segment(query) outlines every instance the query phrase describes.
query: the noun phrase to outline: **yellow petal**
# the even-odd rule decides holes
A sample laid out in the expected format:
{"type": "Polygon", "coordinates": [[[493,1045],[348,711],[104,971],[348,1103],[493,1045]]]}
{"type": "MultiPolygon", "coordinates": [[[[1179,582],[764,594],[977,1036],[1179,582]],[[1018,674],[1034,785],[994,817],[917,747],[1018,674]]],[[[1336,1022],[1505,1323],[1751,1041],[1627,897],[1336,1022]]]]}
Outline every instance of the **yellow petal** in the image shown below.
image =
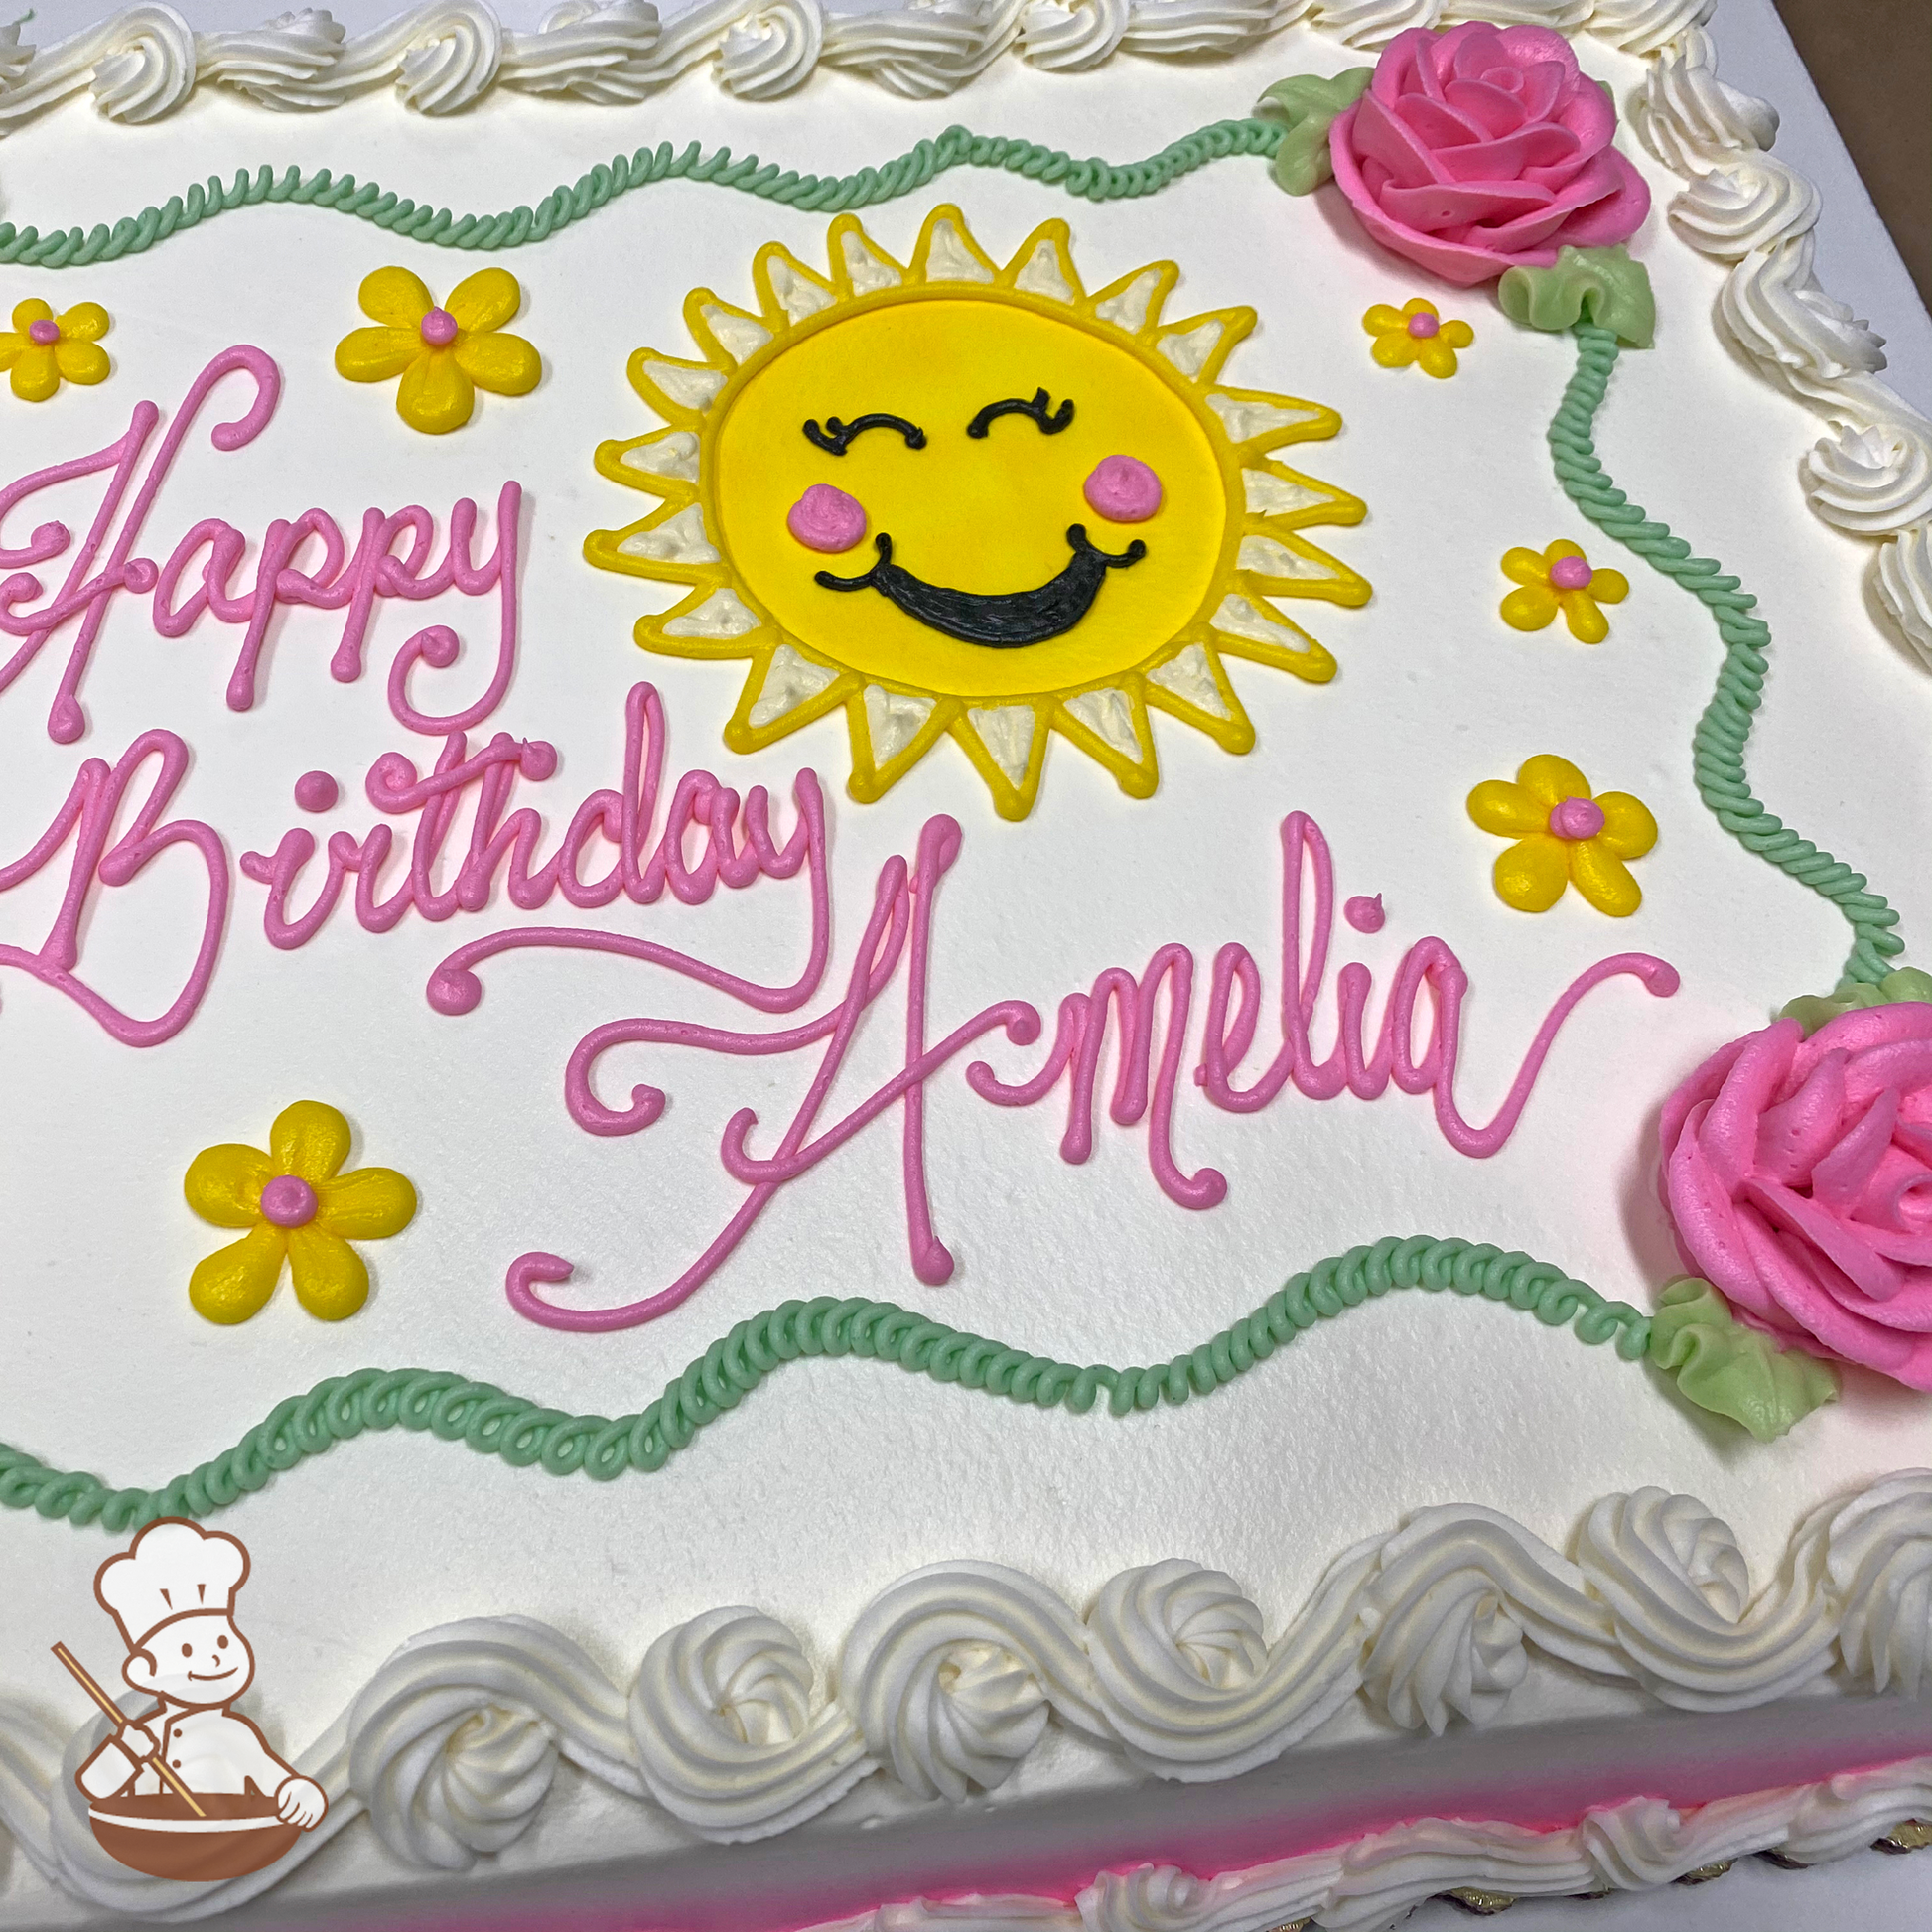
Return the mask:
{"type": "Polygon", "coordinates": [[[53,347],[30,344],[14,362],[9,380],[14,394],[23,401],[38,402],[51,398],[60,386],[60,372],[53,347]]]}
{"type": "Polygon", "coordinates": [[[1585,553],[1579,545],[1569,539],[1557,539],[1547,546],[1543,554],[1546,567],[1566,558],[1585,558],[1585,553]]]}
{"type": "Polygon", "coordinates": [[[108,331],[111,322],[108,314],[99,304],[84,302],[72,306],[58,317],[57,321],[64,339],[80,342],[93,342],[108,331]]]}
{"type": "Polygon", "coordinates": [[[390,1237],[409,1224],[417,1209],[417,1195],[408,1178],[389,1169],[371,1167],[341,1174],[317,1187],[319,1207],[314,1224],[326,1232],[348,1239],[376,1239],[390,1237]]]}
{"type": "Polygon", "coordinates": [[[1548,586],[1549,571],[1540,553],[1522,546],[1515,546],[1506,552],[1501,561],[1501,567],[1505,575],[1518,584],[1548,586]]]}
{"type": "Polygon", "coordinates": [[[338,1236],[311,1223],[288,1231],[287,1241],[292,1280],[297,1297],[310,1313],[324,1320],[340,1320],[355,1312],[368,1297],[367,1271],[357,1252],[338,1236]]]}
{"type": "Polygon", "coordinates": [[[1362,317],[1362,327],[1371,335],[1406,334],[1406,320],[1404,314],[1387,304],[1379,303],[1372,306],[1362,317]]]}
{"type": "Polygon", "coordinates": [[[1424,340],[1418,345],[1418,362],[1427,375],[1443,380],[1455,374],[1457,366],[1456,350],[1439,334],[1436,338],[1424,340]]]}
{"type": "Polygon", "coordinates": [[[515,275],[499,267],[486,267],[468,277],[453,290],[445,307],[463,333],[495,331],[514,318],[520,308],[521,292],[515,275]]]}
{"type": "Polygon", "coordinates": [[[39,298],[28,298],[17,304],[12,315],[13,328],[24,336],[34,322],[54,320],[53,311],[47,302],[39,298]]]}
{"type": "Polygon", "coordinates": [[[220,1227],[248,1228],[261,1219],[260,1193],[275,1172],[266,1154],[242,1144],[222,1144],[203,1150],[194,1160],[184,1178],[184,1191],[189,1205],[201,1218],[220,1227]]]}
{"type": "Polygon", "coordinates": [[[31,345],[30,339],[23,335],[12,333],[0,333],[0,370],[10,369],[31,345]]]}
{"type": "Polygon", "coordinates": [[[1566,842],[1544,831],[1522,839],[1499,856],[1492,871],[1496,894],[1513,908],[1533,913],[1547,910],[1562,897],[1570,876],[1566,842]]]}
{"type": "Polygon", "coordinates": [[[1616,604],[1622,601],[1628,594],[1629,584],[1624,574],[1614,569],[1606,568],[1594,570],[1589,588],[1590,595],[1600,603],[1616,604]]]}
{"type": "Polygon", "coordinates": [[[1633,795],[1618,791],[1611,791],[1597,795],[1594,801],[1603,814],[1604,824],[1598,838],[1612,852],[1625,859],[1640,857],[1653,847],[1659,833],[1652,813],[1633,795]]]}
{"type": "Polygon", "coordinates": [[[1417,358],[1420,344],[1405,331],[1377,336],[1371,347],[1372,358],[1380,365],[1393,368],[1406,366],[1417,358]]]}
{"type": "Polygon", "coordinates": [[[53,346],[58,371],[69,381],[85,386],[90,386],[104,380],[109,373],[110,363],[105,351],[92,342],[64,339],[53,346]]]}
{"type": "Polygon", "coordinates": [[[1530,759],[1518,769],[1517,780],[1545,805],[1547,812],[1568,797],[1590,797],[1590,787],[1583,773],[1570,761],[1554,755],[1540,755],[1530,759]]]}
{"type": "Polygon", "coordinates": [[[340,341],[335,351],[335,365],[339,373],[350,381],[369,382],[390,379],[400,375],[412,361],[427,351],[416,329],[374,327],[356,329],[340,341]]]}
{"type": "Polygon", "coordinates": [[[1411,298],[1404,306],[1402,313],[1404,320],[1420,315],[1426,315],[1434,318],[1438,316],[1439,312],[1433,303],[1423,298],[1411,298]]]}
{"type": "Polygon", "coordinates": [[[449,348],[434,348],[416,358],[405,371],[398,389],[397,410],[407,424],[425,434],[443,434],[461,427],[469,420],[474,408],[474,387],[449,348]]]}
{"type": "Polygon", "coordinates": [[[1474,331],[1466,321],[1452,320],[1442,325],[1438,339],[1455,349],[1462,349],[1471,345],[1475,339],[1474,331]]]}
{"type": "Polygon", "coordinates": [[[236,1242],[205,1258],[192,1272],[189,1297],[196,1311],[211,1321],[228,1325],[246,1320],[259,1311],[272,1294],[279,1279],[287,1244],[283,1230],[264,1220],[236,1242]]]}
{"type": "Polygon", "coordinates": [[[460,334],[452,349],[457,364],[478,386],[496,394],[523,395],[535,387],[541,374],[541,358],[532,345],[514,334],[460,334]]]}
{"type": "Polygon", "coordinates": [[[1499,608],[1501,617],[1510,625],[1522,632],[1544,628],[1554,620],[1558,610],[1558,595],[1543,584],[1526,584],[1506,595],[1499,608]]]}
{"type": "Polygon", "coordinates": [[[1516,838],[1546,831],[1549,809],[1521,785],[1503,780],[1484,780],[1470,792],[1466,802],[1470,817],[1481,829],[1502,836],[1516,838]]]}
{"type": "Polygon", "coordinates": [[[399,266],[389,266],[377,270],[366,276],[358,288],[358,303],[364,313],[377,323],[416,333],[422,320],[435,305],[425,284],[412,272],[399,266]]]}
{"type": "Polygon", "coordinates": [[[1641,903],[1642,893],[1624,863],[1602,837],[1574,842],[1569,849],[1570,874],[1580,893],[1593,907],[1610,916],[1623,917],[1633,913],[1641,903]]]}
{"type": "Polygon", "coordinates": [[[1558,598],[1571,633],[1581,641],[1591,644],[1601,642],[1608,633],[1609,626],[1590,592],[1582,588],[1558,592],[1558,598]]]}
{"type": "Polygon", "coordinates": [[[295,1174],[315,1188],[336,1174],[348,1155],[351,1131],[345,1117],[334,1107],[314,1100],[302,1100],[283,1110],[272,1123],[269,1154],[275,1174],[295,1174]]]}

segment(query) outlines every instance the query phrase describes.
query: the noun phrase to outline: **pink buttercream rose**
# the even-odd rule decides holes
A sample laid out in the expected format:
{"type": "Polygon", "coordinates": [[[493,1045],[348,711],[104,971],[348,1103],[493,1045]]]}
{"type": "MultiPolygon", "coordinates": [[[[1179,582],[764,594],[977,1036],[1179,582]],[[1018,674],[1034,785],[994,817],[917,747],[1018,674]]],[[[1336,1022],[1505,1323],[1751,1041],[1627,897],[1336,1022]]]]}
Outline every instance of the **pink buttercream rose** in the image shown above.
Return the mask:
{"type": "Polygon", "coordinates": [[[1687,1264],[1717,1287],[1744,1319],[1816,1355],[1864,1364],[1916,1389],[1932,1390],[1932,1004],[1903,1003],[1845,1012],[1806,1039],[1797,1021],[1787,1018],[1719,1051],[1670,1097],[1663,1111],[1661,1190],[1687,1264]]]}
{"type": "Polygon", "coordinates": [[[1331,123],[1329,139],[1335,179],[1371,235],[1389,249],[1460,286],[1494,280],[1513,266],[1550,266],[1563,246],[1599,247],[1623,241],[1639,226],[1649,209],[1649,190],[1628,160],[1612,148],[1616,111],[1605,91],[1581,71],[1568,41],[1548,28],[1467,24],[1440,33],[1412,28],[1389,42],[1363,97],[1331,123]]]}

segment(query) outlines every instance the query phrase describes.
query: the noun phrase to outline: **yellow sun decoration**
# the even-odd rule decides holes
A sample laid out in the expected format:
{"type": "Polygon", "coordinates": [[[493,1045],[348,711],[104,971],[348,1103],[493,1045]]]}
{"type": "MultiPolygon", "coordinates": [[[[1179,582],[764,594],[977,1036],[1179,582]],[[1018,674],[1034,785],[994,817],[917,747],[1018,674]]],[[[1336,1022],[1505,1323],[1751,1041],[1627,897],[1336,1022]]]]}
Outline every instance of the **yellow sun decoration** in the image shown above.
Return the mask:
{"type": "Polygon", "coordinates": [[[1153,262],[1089,294],[1073,262],[1064,221],[1042,223],[1003,266],[986,254],[955,206],[929,214],[907,263],[895,259],[848,213],[831,223],[824,271],[771,243],[755,256],[749,310],[700,288],[683,305],[697,357],[638,349],[628,367],[633,387],[667,427],[599,447],[599,472],[659,499],[647,516],[586,540],[593,564],[687,589],[675,606],[638,621],[639,645],[678,656],[751,660],[725,743],[749,754],[841,707],[851,736],[851,795],[875,801],[947,734],[965,751],[1008,819],[1031,812],[1054,732],[1099,760],[1131,796],[1151,795],[1159,778],[1149,709],[1164,711],[1243,754],[1255,739],[1222,660],[1246,658],[1319,685],[1337,668],[1328,650],[1278,609],[1276,599],[1363,604],[1369,584],[1302,534],[1311,526],[1359,522],[1363,503],[1277,461],[1276,449],[1336,434],[1337,414],[1312,402],[1221,383],[1222,364],[1256,320],[1246,307],[1166,320],[1177,266],[1153,262]]]}

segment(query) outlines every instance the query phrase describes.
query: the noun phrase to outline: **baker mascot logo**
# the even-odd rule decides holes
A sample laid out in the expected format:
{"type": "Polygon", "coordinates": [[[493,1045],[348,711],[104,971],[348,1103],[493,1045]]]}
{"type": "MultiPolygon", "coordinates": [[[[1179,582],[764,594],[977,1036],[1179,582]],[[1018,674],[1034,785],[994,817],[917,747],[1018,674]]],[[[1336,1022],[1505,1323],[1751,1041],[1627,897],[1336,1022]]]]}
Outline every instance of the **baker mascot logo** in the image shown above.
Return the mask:
{"type": "Polygon", "coordinates": [[[125,1716],[61,1646],[62,1660],[88,1689],[116,1728],[75,1773],[97,1841],[119,1862],[152,1876],[201,1881],[234,1878],[272,1863],[327,1815],[323,1788],[275,1755],[253,1723],[230,1708],[254,1680],[254,1655],[235,1619],[234,1598],[251,1569],[247,1551],[237,1539],[171,1517],[146,1526],[126,1552],[105,1562],[96,1574],[94,1594],[116,1623],[129,1653],[121,1672],[127,1685],[158,1702],[135,1717],[125,1716]]]}

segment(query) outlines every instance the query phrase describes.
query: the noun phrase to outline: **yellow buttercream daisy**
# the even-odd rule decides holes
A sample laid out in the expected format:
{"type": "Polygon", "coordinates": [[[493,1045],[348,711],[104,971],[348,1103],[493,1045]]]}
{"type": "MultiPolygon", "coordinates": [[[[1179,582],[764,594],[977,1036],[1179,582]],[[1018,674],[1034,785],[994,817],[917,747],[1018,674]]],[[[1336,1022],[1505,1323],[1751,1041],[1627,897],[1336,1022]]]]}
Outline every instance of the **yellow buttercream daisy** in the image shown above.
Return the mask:
{"type": "Polygon", "coordinates": [[[52,398],[63,380],[83,385],[97,384],[109,374],[109,359],[96,341],[110,328],[110,317],[97,303],[80,303],[56,316],[47,301],[32,297],[19,303],[12,313],[12,333],[0,333],[0,369],[9,370],[12,392],[23,401],[38,402],[52,398]]]}
{"type": "Polygon", "coordinates": [[[1434,304],[1422,298],[1413,298],[1400,311],[1387,304],[1375,304],[1363,315],[1362,326],[1374,339],[1371,350],[1373,359],[1383,367],[1400,368],[1416,362],[1430,376],[1442,379],[1457,373],[1457,350],[1468,347],[1474,341],[1474,331],[1462,320],[1442,321],[1434,304]]]}
{"type": "Polygon", "coordinates": [[[1643,894],[1624,863],[1648,853],[1659,832],[1651,812],[1633,795],[1615,791],[1592,795],[1587,777],[1565,758],[1540,754],[1521,765],[1515,781],[1485,780],[1471,791],[1466,802],[1470,817],[1482,830],[1516,840],[1496,861],[1492,877],[1497,895],[1515,909],[1538,913],[1553,906],[1572,883],[1595,909],[1614,917],[1628,916],[1639,907],[1643,894]]]}
{"type": "Polygon", "coordinates": [[[489,267],[469,276],[452,291],[446,307],[438,307],[424,283],[405,267],[389,266],[370,273],[358,288],[359,307],[379,326],[354,330],[338,344],[334,362],[340,374],[352,381],[373,382],[400,377],[396,409],[406,423],[425,434],[442,434],[464,426],[473,414],[476,386],[502,395],[524,395],[537,386],[542,360],[531,343],[501,330],[519,311],[522,293],[516,278],[503,268],[489,267]]]}
{"type": "Polygon", "coordinates": [[[197,1215],[218,1226],[248,1229],[242,1239],[203,1259],[192,1273],[189,1298],[200,1314],[229,1325],[249,1319],[267,1303],[288,1263],[297,1298],[310,1312],[328,1321],[345,1318],[360,1309],[368,1294],[368,1270],[350,1242],[396,1235],[413,1218],[418,1201],[410,1180],[386,1168],[365,1168],[341,1173],[350,1146],[350,1127],[339,1110],[317,1101],[297,1101],[274,1119],[267,1153],[239,1143],[215,1146],[199,1153],[184,1179],[185,1196],[197,1215]]]}
{"type": "Polygon", "coordinates": [[[1629,590],[1627,577],[1612,568],[1591,569],[1580,545],[1559,538],[1540,554],[1525,547],[1513,547],[1504,555],[1500,568],[1520,587],[1506,595],[1500,607],[1501,617],[1514,628],[1526,631],[1547,627],[1561,609],[1572,634],[1584,643],[1599,643],[1608,633],[1608,623],[1598,605],[1622,602],[1629,590]]]}

